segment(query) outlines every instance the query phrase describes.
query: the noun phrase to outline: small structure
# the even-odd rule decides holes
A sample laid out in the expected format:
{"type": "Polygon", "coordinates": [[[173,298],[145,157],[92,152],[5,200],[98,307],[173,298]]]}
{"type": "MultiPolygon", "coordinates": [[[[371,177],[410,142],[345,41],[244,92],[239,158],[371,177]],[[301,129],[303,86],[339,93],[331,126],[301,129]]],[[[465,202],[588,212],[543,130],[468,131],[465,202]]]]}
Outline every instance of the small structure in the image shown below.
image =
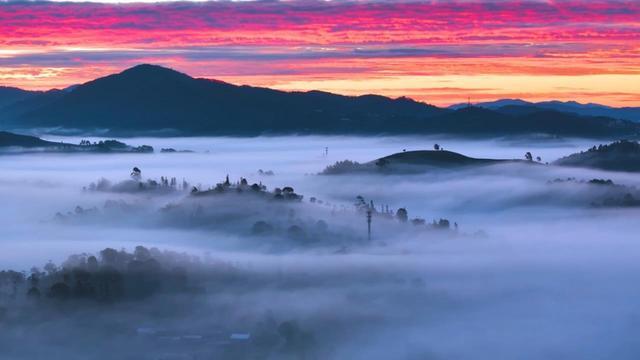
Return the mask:
{"type": "Polygon", "coordinates": [[[232,341],[249,341],[251,337],[251,334],[249,333],[232,333],[229,338],[232,341]]]}

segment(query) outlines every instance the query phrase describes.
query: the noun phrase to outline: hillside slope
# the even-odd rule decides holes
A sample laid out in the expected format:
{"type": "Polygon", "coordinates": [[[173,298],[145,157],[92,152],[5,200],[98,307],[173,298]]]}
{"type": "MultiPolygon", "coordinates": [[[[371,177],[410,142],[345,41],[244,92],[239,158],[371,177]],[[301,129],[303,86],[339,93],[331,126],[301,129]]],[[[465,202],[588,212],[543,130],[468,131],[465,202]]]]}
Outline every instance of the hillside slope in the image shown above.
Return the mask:
{"type": "Polygon", "coordinates": [[[368,132],[385,131],[392,120],[398,128],[412,128],[405,119],[430,116],[448,111],[407,99],[391,99],[374,95],[355,97],[349,97],[314,91],[305,93],[297,92],[290,93],[269,89],[235,85],[203,79],[195,79],[173,70],[151,65],[140,65],[118,74],[101,78],[79,86],[64,97],[12,119],[14,124],[33,126],[79,128],[83,129],[100,128],[139,131],[174,129],[186,134],[257,134],[267,132],[302,132],[335,133],[361,131],[368,132]]]}

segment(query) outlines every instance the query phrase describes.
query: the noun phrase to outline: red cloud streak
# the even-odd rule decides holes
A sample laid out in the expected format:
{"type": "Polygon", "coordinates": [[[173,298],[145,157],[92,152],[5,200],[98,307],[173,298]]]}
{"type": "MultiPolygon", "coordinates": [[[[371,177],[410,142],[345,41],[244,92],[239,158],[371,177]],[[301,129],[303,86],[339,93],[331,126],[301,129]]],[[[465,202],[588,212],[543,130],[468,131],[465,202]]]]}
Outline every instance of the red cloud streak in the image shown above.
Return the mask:
{"type": "Polygon", "coordinates": [[[475,42],[620,41],[640,40],[640,1],[568,1],[556,2],[524,1],[476,2],[440,1],[405,3],[333,3],[304,1],[300,2],[221,2],[150,4],[32,3],[19,2],[0,5],[0,42],[4,46],[27,45],[110,46],[119,45],[152,46],[219,45],[329,45],[346,44],[397,43],[417,44],[475,42]]]}

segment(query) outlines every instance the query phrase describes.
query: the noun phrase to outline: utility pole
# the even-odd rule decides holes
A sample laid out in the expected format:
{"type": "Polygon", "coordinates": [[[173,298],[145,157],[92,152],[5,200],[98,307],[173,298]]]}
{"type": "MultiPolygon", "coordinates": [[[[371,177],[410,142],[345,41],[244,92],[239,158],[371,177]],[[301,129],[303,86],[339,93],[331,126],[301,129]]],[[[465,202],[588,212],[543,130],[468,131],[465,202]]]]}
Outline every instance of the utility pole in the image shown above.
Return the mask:
{"type": "Polygon", "coordinates": [[[370,207],[367,211],[367,216],[368,234],[368,241],[371,241],[371,229],[372,211],[370,207]]]}

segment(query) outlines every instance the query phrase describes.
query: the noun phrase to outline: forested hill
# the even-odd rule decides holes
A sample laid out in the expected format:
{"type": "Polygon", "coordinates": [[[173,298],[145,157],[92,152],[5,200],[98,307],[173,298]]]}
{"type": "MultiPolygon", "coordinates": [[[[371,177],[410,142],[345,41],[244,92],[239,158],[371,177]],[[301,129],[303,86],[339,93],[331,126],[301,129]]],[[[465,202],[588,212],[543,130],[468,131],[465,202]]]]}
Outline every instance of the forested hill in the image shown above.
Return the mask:
{"type": "Polygon", "coordinates": [[[617,171],[640,172],[640,143],[633,141],[622,140],[606,145],[595,146],[587,150],[564,157],[554,162],[557,165],[592,168],[604,170],[617,171]]]}
{"type": "Polygon", "coordinates": [[[16,153],[37,151],[42,152],[74,152],[97,153],[150,153],[154,151],[153,147],[147,145],[135,146],[131,146],[116,140],[106,140],[92,143],[84,139],[80,144],[74,144],[62,142],[57,142],[47,141],[34,136],[16,134],[4,131],[0,131],[0,153],[4,154],[8,151],[11,153],[16,153]]]}

